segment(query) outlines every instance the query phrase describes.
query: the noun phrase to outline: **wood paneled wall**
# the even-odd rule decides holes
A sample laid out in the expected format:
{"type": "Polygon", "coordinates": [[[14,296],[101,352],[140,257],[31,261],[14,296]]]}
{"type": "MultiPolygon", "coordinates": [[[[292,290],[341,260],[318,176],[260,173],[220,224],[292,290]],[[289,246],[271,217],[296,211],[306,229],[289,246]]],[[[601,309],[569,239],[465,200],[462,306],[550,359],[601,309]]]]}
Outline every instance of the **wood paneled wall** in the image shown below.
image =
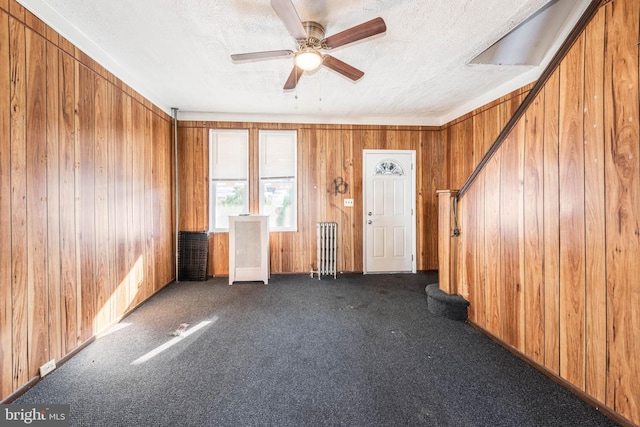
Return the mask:
{"type": "MultiPolygon", "coordinates": [[[[640,425],[640,284],[640,189],[639,68],[640,3],[634,0],[614,0],[603,4],[513,129],[460,199],[460,281],[463,295],[471,302],[470,320],[509,345],[548,372],[561,378],[633,423],[640,425]]],[[[495,132],[494,120],[482,119],[474,129],[485,135],[495,132]]],[[[467,126],[461,138],[471,141],[478,134],[467,126]]]]}
{"type": "Polygon", "coordinates": [[[445,169],[444,167],[445,189],[459,190],[472,172],[480,162],[491,146],[530,90],[533,84],[529,84],[463,116],[441,127],[445,169]]]}
{"type": "Polygon", "coordinates": [[[6,398],[36,376],[41,365],[52,359],[60,360],[174,278],[173,248],[172,127],[169,117],[101,67],[13,0],[0,0],[0,399],[6,398]]]}
{"type": "MultiPolygon", "coordinates": [[[[470,320],[550,372],[559,376],[636,424],[640,424],[640,288],[638,284],[640,251],[640,161],[638,77],[639,4],[633,0],[607,1],[500,148],[493,155],[460,201],[460,286],[465,297],[471,301],[470,320]]],[[[51,359],[61,359],[174,278],[172,146],[171,119],[12,0],[0,0],[0,397],[5,398],[36,376],[39,366],[51,359]]],[[[338,268],[343,271],[362,271],[362,149],[415,149],[417,153],[418,270],[437,269],[437,189],[461,187],[529,90],[524,88],[440,128],[197,122],[179,123],[180,230],[207,229],[208,128],[249,128],[251,172],[250,210],[257,212],[257,145],[259,129],[294,129],[298,131],[299,231],[271,234],[273,272],[308,272],[315,259],[315,222],[323,220],[337,221],[340,231],[338,268]],[[350,185],[346,194],[334,194],[333,180],[339,176],[350,185]],[[342,206],[344,197],[356,200],[353,209],[342,206]]],[[[227,233],[210,234],[209,274],[228,275],[227,233]]]]}
{"type": "MultiPolygon", "coordinates": [[[[271,272],[310,272],[311,263],[316,264],[316,222],[321,221],[334,221],[338,223],[339,234],[337,267],[339,271],[358,272],[363,270],[362,228],[362,153],[363,149],[416,149],[417,168],[417,269],[422,270],[437,269],[437,207],[436,190],[443,186],[443,152],[439,128],[391,126],[318,125],[251,123],[191,122],[179,122],[179,156],[180,172],[179,228],[186,231],[200,231],[208,229],[208,128],[243,128],[249,130],[250,144],[250,211],[258,213],[258,168],[257,157],[259,129],[293,129],[298,131],[298,232],[271,233],[271,272]],[[335,194],[333,181],[340,176],[348,185],[346,194],[335,194]],[[343,207],[344,198],[354,198],[354,207],[343,207]]],[[[228,233],[212,233],[210,239],[209,275],[228,275],[228,233]]]]}
{"type": "MultiPolygon", "coordinates": [[[[298,232],[271,233],[271,272],[309,272],[311,263],[316,263],[316,221],[337,221],[340,237],[338,271],[362,272],[362,149],[416,149],[417,167],[417,270],[433,270],[438,268],[437,247],[437,228],[438,216],[436,191],[445,188],[459,188],[481,159],[533,85],[527,85],[442,127],[337,125],[313,125],[291,124],[181,121],[178,128],[179,188],[179,228],[185,231],[202,231],[208,229],[208,128],[236,128],[249,130],[251,163],[250,168],[250,210],[254,213],[258,212],[258,130],[263,129],[294,129],[298,131],[298,167],[299,179],[298,232]],[[334,194],[333,179],[340,177],[350,185],[346,194],[334,194]],[[343,198],[354,198],[354,206],[350,208],[343,207],[343,198]]],[[[228,233],[215,233],[210,235],[208,275],[228,275],[228,233]]]]}

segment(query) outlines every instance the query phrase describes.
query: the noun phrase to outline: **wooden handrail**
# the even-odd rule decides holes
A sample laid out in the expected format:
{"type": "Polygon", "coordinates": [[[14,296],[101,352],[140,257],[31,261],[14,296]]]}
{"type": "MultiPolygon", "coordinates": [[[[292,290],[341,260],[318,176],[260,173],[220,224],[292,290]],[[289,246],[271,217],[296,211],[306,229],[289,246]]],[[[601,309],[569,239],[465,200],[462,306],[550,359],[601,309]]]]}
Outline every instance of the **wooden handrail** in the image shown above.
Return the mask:
{"type": "Polygon", "coordinates": [[[594,16],[600,7],[611,0],[593,0],[576,24],[552,59],[520,105],[516,110],[496,139],[469,177],[460,189],[458,193],[458,199],[462,198],[474,181],[493,155],[507,138],[517,123],[522,117],[528,108],[533,102],[548,80],[564,58],[574,43],[594,16]]]}

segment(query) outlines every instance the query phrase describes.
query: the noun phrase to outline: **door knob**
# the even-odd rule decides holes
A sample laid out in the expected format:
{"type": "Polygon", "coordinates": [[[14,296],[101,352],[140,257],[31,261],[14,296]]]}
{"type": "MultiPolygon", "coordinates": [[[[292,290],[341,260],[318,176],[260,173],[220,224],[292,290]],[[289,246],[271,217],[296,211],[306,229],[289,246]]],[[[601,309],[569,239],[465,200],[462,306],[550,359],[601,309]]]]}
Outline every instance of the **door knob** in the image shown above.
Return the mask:
{"type": "Polygon", "coordinates": [[[368,212],[367,214],[368,216],[372,216],[372,212],[368,212]]]}
{"type": "Polygon", "coordinates": [[[368,220],[367,223],[368,224],[372,224],[372,220],[368,220]]]}

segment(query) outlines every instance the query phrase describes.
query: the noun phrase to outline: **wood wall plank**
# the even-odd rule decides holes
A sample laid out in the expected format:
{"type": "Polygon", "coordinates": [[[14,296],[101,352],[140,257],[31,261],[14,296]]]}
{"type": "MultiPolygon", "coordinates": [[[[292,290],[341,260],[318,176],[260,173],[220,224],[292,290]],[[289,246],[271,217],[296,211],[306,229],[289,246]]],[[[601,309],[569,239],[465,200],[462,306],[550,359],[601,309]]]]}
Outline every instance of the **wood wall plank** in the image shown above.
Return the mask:
{"type": "Polygon", "coordinates": [[[46,38],[47,27],[45,23],[32,13],[28,10],[25,9],[25,24],[27,28],[35,32],[44,38],[46,38]]]}
{"type": "Polygon", "coordinates": [[[173,231],[170,235],[166,230],[175,230],[175,205],[172,200],[175,193],[173,168],[174,162],[173,151],[173,128],[171,124],[154,115],[153,122],[154,148],[153,152],[154,166],[154,190],[157,195],[154,201],[154,211],[156,215],[153,222],[154,226],[155,254],[157,272],[154,290],[159,290],[175,276],[175,245],[173,231]],[[172,206],[168,211],[167,206],[172,206]],[[168,138],[162,136],[171,135],[168,138]]]}
{"type": "Polygon", "coordinates": [[[473,117],[471,117],[461,123],[461,133],[459,136],[459,143],[462,152],[459,161],[462,160],[462,168],[460,176],[458,178],[460,184],[455,186],[457,189],[461,188],[464,183],[475,167],[475,158],[479,155],[478,150],[479,141],[475,139],[474,134],[473,117]]]}
{"type": "MultiPolygon", "coordinates": [[[[351,184],[352,190],[352,196],[354,196],[354,215],[352,219],[354,228],[353,237],[354,259],[353,271],[362,271],[364,262],[362,245],[363,239],[364,216],[363,212],[364,208],[364,202],[362,198],[357,196],[362,194],[363,190],[362,170],[360,165],[362,165],[364,160],[363,155],[363,151],[365,148],[365,141],[363,133],[351,128],[353,145],[352,151],[353,161],[353,180],[351,184]]],[[[436,204],[436,196],[434,190],[433,197],[434,207],[436,204]]],[[[436,268],[437,264],[437,257],[431,268],[436,268]]],[[[436,229],[430,229],[434,234],[438,234],[436,229]]],[[[434,212],[435,221],[437,221],[437,211],[434,212]]],[[[315,257],[315,253],[313,249],[309,252],[315,257]]]]}
{"type": "MultiPolygon", "coordinates": [[[[11,90],[9,48],[8,43],[0,43],[0,236],[10,236],[12,224],[11,203],[11,121],[10,113],[11,109],[11,90]]],[[[12,270],[11,241],[7,238],[0,239],[0,395],[4,396],[9,394],[13,389],[12,342],[12,280],[11,276],[12,270]]],[[[0,40],[9,40],[9,18],[7,13],[0,11],[0,40]]]]}
{"type": "Polygon", "coordinates": [[[605,401],[606,385],[606,351],[607,347],[606,328],[606,287],[605,178],[604,113],[604,46],[605,10],[601,8],[586,29],[585,36],[584,140],[585,174],[585,216],[586,274],[585,311],[586,357],[585,364],[586,370],[585,391],[600,401],[605,401]]]}
{"type": "Polygon", "coordinates": [[[585,352],[584,318],[585,266],[584,176],[583,102],[584,46],[583,38],[579,38],[560,65],[559,179],[560,221],[560,375],[583,390],[585,370],[584,364],[585,352]]]}
{"type": "Polygon", "coordinates": [[[560,370],[560,302],[559,265],[560,253],[559,230],[560,224],[559,203],[559,172],[558,168],[559,156],[558,152],[559,136],[559,72],[555,71],[550,77],[545,87],[545,109],[544,150],[544,214],[544,257],[545,267],[544,272],[545,294],[545,357],[544,366],[552,372],[559,374],[560,370]]]}
{"type": "Polygon", "coordinates": [[[440,132],[440,140],[442,148],[442,163],[448,166],[443,168],[441,172],[442,172],[441,179],[442,188],[449,189],[455,189],[451,182],[450,176],[449,169],[448,165],[451,163],[451,153],[450,140],[451,126],[445,126],[440,132]]]}
{"type": "Polygon", "coordinates": [[[144,292],[145,298],[153,295],[156,278],[155,271],[155,253],[154,248],[155,242],[153,232],[153,223],[155,219],[153,207],[153,152],[154,148],[153,139],[153,112],[147,108],[145,116],[144,155],[144,190],[143,188],[144,200],[143,227],[145,262],[145,287],[144,292]]]}
{"type": "MultiPolygon", "coordinates": [[[[327,164],[332,162],[328,157],[327,151],[329,136],[321,132],[316,141],[317,147],[316,155],[315,159],[318,164],[317,196],[318,202],[318,209],[315,220],[316,222],[329,221],[331,217],[331,213],[329,213],[329,204],[327,198],[327,164]]],[[[374,131],[371,135],[377,135],[374,131]]]]}
{"type": "Polygon", "coordinates": [[[124,108],[124,128],[125,134],[123,143],[126,160],[122,163],[124,180],[124,193],[127,200],[125,214],[125,225],[127,230],[126,249],[126,270],[127,274],[124,311],[126,312],[134,306],[134,302],[137,285],[137,276],[134,266],[136,262],[135,256],[137,231],[135,228],[135,213],[136,199],[134,193],[134,161],[137,168],[138,161],[134,157],[134,111],[133,106],[135,102],[133,99],[131,89],[125,85],[124,108]]]}
{"type": "Polygon", "coordinates": [[[65,355],[70,352],[79,344],[78,329],[78,321],[76,308],[78,304],[77,285],[76,216],[76,203],[75,190],[76,186],[75,131],[75,67],[73,58],[65,53],[60,53],[61,60],[59,64],[60,90],[59,160],[60,168],[60,222],[61,237],[60,252],[61,290],[63,294],[63,309],[61,313],[63,326],[63,351],[65,355]]]}
{"type": "Polygon", "coordinates": [[[485,296],[486,300],[486,329],[496,336],[501,336],[501,263],[501,231],[500,227],[501,217],[500,203],[501,197],[500,176],[501,152],[496,152],[486,165],[484,177],[485,221],[485,237],[484,248],[486,268],[485,280],[486,288],[485,296]]]}
{"type": "Polygon", "coordinates": [[[199,129],[198,132],[195,132],[193,144],[193,167],[191,171],[193,176],[193,183],[194,185],[192,195],[193,196],[194,222],[192,225],[195,230],[203,231],[208,229],[208,218],[205,214],[208,197],[208,157],[204,156],[206,151],[208,154],[208,135],[205,129],[199,129]],[[197,180],[202,175],[206,179],[197,180]]]}
{"type": "Polygon", "coordinates": [[[544,296],[544,250],[543,235],[544,213],[544,176],[543,172],[544,140],[544,91],[536,97],[526,114],[526,139],[524,165],[525,169],[524,182],[524,258],[525,262],[524,271],[525,275],[523,284],[525,304],[524,312],[525,340],[524,352],[539,364],[544,364],[544,315],[545,311],[544,296]]]}
{"type": "Polygon", "coordinates": [[[426,261],[427,246],[426,231],[426,227],[428,207],[430,196],[425,191],[426,183],[428,178],[427,171],[427,163],[423,161],[426,148],[424,139],[422,135],[418,133],[412,133],[410,137],[412,146],[417,147],[416,160],[416,179],[418,183],[416,190],[416,236],[425,236],[425,238],[417,238],[416,246],[417,270],[423,270],[422,266],[426,261]]]}
{"type": "MultiPolygon", "coordinates": [[[[163,166],[164,150],[163,141],[159,137],[162,133],[162,122],[156,115],[152,115],[151,120],[152,149],[150,153],[152,166],[151,171],[151,185],[150,189],[158,189],[155,197],[152,197],[151,204],[151,210],[155,213],[151,218],[150,222],[151,228],[151,236],[153,244],[154,273],[153,292],[157,292],[163,285],[162,281],[166,274],[167,269],[175,265],[175,256],[171,259],[167,259],[165,254],[166,250],[165,240],[175,240],[175,225],[170,223],[171,231],[170,235],[162,230],[166,230],[162,206],[166,204],[163,181],[165,179],[173,180],[172,174],[167,178],[163,166]]],[[[174,149],[173,140],[173,127],[170,126],[171,132],[170,145],[172,153],[174,149]]],[[[175,209],[175,204],[171,204],[171,216],[175,209]]]]}
{"type": "Polygon", "coordinates": [[[144,137],[145,113],[143,105],[135,99],[131,101],[131,122],[132,136],[131,143],[132,147],[131,152],[132,159],[140,159],[132,161],[131,176],[131,217],[130,221],[131,239],[130,248],[131,252],[130,277],[130,306],[134,306],[145,300],[144,289],[144,237],[143,233],[144,193],[144,149],[145,135],[144,137]]]}
{"type": "Polygon", "coordinates": [[[200,199],[202,202],[201,220],[200,222],[202,231],[207,230],[209,225],[209,207],[207,202],[209,195],[209,148],[208,133],[207,129],[202,129],[201,132],[202,146],[202,150],[200,154],[202,157],[202,168],[205,176],[205,180],[200,190],[200,199]]]}
{"type": "Polygon", "coordinates": [[[113,259],[109,244],[110,240],[109,189],[109,145],[110,141],[109,128],[110,120],[108,108],[110,100],[107,81],[100,77],[94,77],[95,97],[94,101],[95,109],[94,131],[95,139],[95,288],[96,292],[95,297],[96,303],[95,324],[96,330],[101,330],[109,325],[112,319],[111,296],[114,293],[111,263],[113,259]]]}
{"type": "MultiPolygon", "coordinates": [[[[309,158],[309,144],[304,142],[308,140],[306,130],[302,129],[298,132],[297,148],[298,152],[297,175],[298,173],[298,191],[300,195],[297,201],[297,208],[298,212],[308,212],[309,197],[307,197],[307,192],[309,180],[308,166],[309,158]]],[[[311,230],[307,222],[301,221],[298,225],[300,234],[307,237],[303,239],[297,239],[294,243],[294,250],[299,254],[296,258],[293,270],[298,271],[311,270],[312,268],[308,259],[308,252],[311,239],[309,238],[311,230]]]]}
{"type": "Polygon", "coordinates": [[[145,101],[144,105],[142,121],[143,131],[142,139],[143,149],[142,147],[143,170],[141,186],[142,197],[141,198],[141,234],[144,270],[143,275],[143,282],[141,291],[142,299],[144,300],[153,294],[155,275],[153,241],[153,212],[152,208],[153,196],[150,192],[152,188],[153,156],[153,113],[145,101]]]}
{"type": "Polygon", "coordinates": [[[213,275],[229,275],[229,266],[228,262],[229,258],[228,245],[228,233],[214,233],[210,235],[210,256],[209,261],[214,261],[208,263],[209,269],[213,271],[213,275]]]}
{"type": "MultiPolygon", "coordinates": [[[[461,276],[459,293],[467,300],[477,300],[476,292],[477,276],[477,271],[475,266],[477,265],[477,244],[476,240],[477,236],[477,224],[475,219],[477,214],[478,201],[480,197],[474,189],[465,199],[466,207],[464,216],[460,216],[460,247],[463,254],[464,262],[460,264],[461,276]]],[[[468,308],[468,317],[475,321],[476,317],[475,305],[468,308]]]]}
{"type": "Polygon", "coordinates": [[[80,266],[80,295],[81,303],[80,314],[81,318],[79,335],[81,341],[85,341],[95,333],[96,305],[96,252],[95,229],[95,172],[96,168],[95,159],[95,81],[92,71],[79,64],[76,69],[77,88],[76,109],[77,128],[76,133],[76,155],[79,162],[77,185],[79,193],[78,220],[78,235],[80,266]]]}
{"type": "MultiPolygon", "coordinates": [[[[259,160],[258,156],[259,144],[259,136],[257,127],[249,130],[249,157],[250,161],[249,168],[249,184],[250,188],[259,188],[259,160]]],[[[257,192],[253,192],[250,196],[249,205],[250,212],[259,212],[259,195],[257,192]]],[[[180,179],[179,182],[183,182],[180,179]]]]}
{"type": "Polygon", "coordinates": [[[485,141],[483,113],[479,113],[473,115],[471,119],[471,124],[472,128],[471,132],[472,138],[472,142],[474,146],[474,150],[472,170],[475,169],[480,162],[487,150],[485,146],[489,144],[485,141]]]}
{"type": "Polygon", "coordinates": [[[104,303],[103,310],[111,312],[110,319],[117,318],[118,272],[118,228],[116,223],[117,217],[118,201],[116,192],[118,175],[121,165],[116,163],[118,146],[116,133],[118,117],[116,98],[116,93],[120,91],[110,83],[106,87],[107,91],[106,95],[108,112],[103,114],[103,118],[107,123],[107,147],[106,151],[107,157],[107,191],[109,204],[107,209],[108,225],[109,234],[107,248],[109,263],[109,269],[110,283],[107,287],[109,294],[109,301],[104,303]]]}
{"type": "Polygon", "coordinates": [[[475,227],[476,233],[476,258],[475,275],[476,279],[475,288],[475,302],[473,311],[474,315],[473,320],[479,325],[484,328],[486,327],[487,318],[487,311],[486,307],[487,301],[487,292],[486,269],[487,260],[485,252],[485,242],[486,238],[485,229],[485,213],[486,209],[485,204],[485,178],[483,173],[478,179],[476,191],[476,223],[475,227]]]}
{"type": "Polygon", "coordinates": [[[314,129],[303,129],[299,136],[300,137],[308,135],[308,139],[303,139],[302,143],[309,147],[305,152],[309,154],[307,159],[302,159],[308,171],[307,185],[304,196],[307,200],[307,210],[299,212],[299,215],[310,215],[307,227],[308,232],[305,236],[310,239],[309,252],[306,260],[311,268],[313,264],[313,269],[317,269],[316,242],[317,227],[320,199],[319,201],[318,179],[319,162],[316,161],[318,154],[319,139],[318,130],[314,129]]]}
{"type": "Polygon", "coordinates": [[[502,124],[500,118],[500,114],[499,105],[496,107],[484,110],[482,113],[482,121],[484,124],[484,130],[483,135],[484,139],[483,144],[483,152],[487,152],[493,143],[497,138],[502,128],[502,124]]]}
{"type": "Polygon", "coordinates": [[[500,180],[500,249],[501,267],[499,284],[500,288],[501,338],[519,350],[524,350],[524,307],[522,239],[523,227],[523,191],[522,187],[523,179],[524,124],[521,119],[501,151],[500,180]]]}
{"type": "Polygon", "coordinates": [[[464,144],[465,140],[464,128],[466,121],[464,121],[452,126],[449,133],[449,142],[448,140],[449,149],[448,153],[450,157],[448,165],[449,179],[451,189],[459,189],[466,178],[465,173],[465,148],[464,144]]]}
{"type": "Polygon", "coordinates": [[[11,213],[13,218],[21,218],[21,221],[13,221],[11,231],[12,283],[12,322],[13,342],[13,385],[14,389],[25,383],[29,378],[28,353],[28,295],[27,282],[28,278],[27,207],[26,203],[27,193],[27,170],[26,147],[22,142],[26,140],[26,115],[27,105],[26,101],[25,40],[25,33],[24,26],[14,18],[9,17],[10,66],[11,84],[10,90],[11,104],[11,116],[10,120],[11,134],[11,213]]]}
{"type": "MultiPolygon", "coordinates": [[[[342,175],[341,170],[337,168],[342,164],[342,146],[337,143],[339,135],[337,132],[332,132],[327,135],[326,140],[324,158],[326,160],[324,170],[324,192],[322,198],[326,201],[325,218],[320,217],[320,221],[338,222],[341,236],[342,237],[344,230],[340,219],[340,212],[343,208],[340,195],[335,192],[334,187],[334,181],[337,177],[342,175]]],[[[344,269],[344,259],[342,255],[344,251],[339,247],[337,256],[338,270],[344,269]]],[[[286,271],[282,265],[280,271],[286,271]]],[[[338,241],[341,243],[341,237],[338,241]]]]}
{"type": "Polygon", "coordinates": [[[116,169],[115,184],[114,190],[116,203],[115,221],[116,251],[116,277],[115,282],[116,288],[114,301],[116,312],[124,312],[128,305],[129,274],[129,254],[128,247],[129,237],[127,223],[127,213],[129,200],[127,194],[127,182],[126,168],[127,162],[130,158],[127,152],[126,133],[127,96],[117,89],[114,95],[114,109],[113,113],[115,120],[112,130],[114,134],[114,145],[116,169]]]}
{"type": "Polygon", "coordinates": [[[9,0],[9,12],[11,16],[17,19],[20,23],[24,23],[25,17],[25,11],[26,9],[21,4],[16,1],[18,0],[9,0]]]}
{"type": "Polygon", "coordinates": [[[638,119],[640,115],[638,93],[638,48],[640,5],[633,0],[619,1],[606,4],[605,89],[605,151],[606,213],[607,324],[608,347],[607,351],[608,371],[606,398],[607,405],[634,422],[640,425],[640,360],[637,356],[640,351],[640,293],[637,280],[640,275],[640,267],[637,261],[640,257],[640,159],[638,119]]]}
{"type": "Polygon", "coordinates": [[[59,78],[59,51],[49,42],[46,53],[46,129],[47,211],[47,260],[48,300],[49,323],[48,332],[49,358],[58,360],[64,355],[63,332],[63,294],[61,286],[61,255],[60,248],[61,242],[60,219],[60,163],[59,140],[60,104],[59,95],[60,91],[59,78]]]}
{"type": "Polygon", "coordinates": [[[193,211],[194,215],[187,215],[181,214],[179,217],[179,230],[184,231],[198,231],[195,216],[196,209],[193,203],[193,195],[195,191],[195,186],[193,170],[194,157],[194,147],[196,138],[197,130],[193,129],[189,129],[184,132],[179,134],[178,143],[178,158],[179,170],[178,168],[180,186],[179,197],[179,204],[181,212],[186,210],[193,211]]]}
{"type": "Polygon", "coordinates": [[[47,237],[47,177],[46,158],[47,154],[46,137],[46,42],[43,37],[27,29],[25,34],[26,48],[26,101],[29,107],[26,112],[26,160],[27,246],[28,338],[29,378],[38,374],[39,367],[49,360],[48,324],[47,237]]]}

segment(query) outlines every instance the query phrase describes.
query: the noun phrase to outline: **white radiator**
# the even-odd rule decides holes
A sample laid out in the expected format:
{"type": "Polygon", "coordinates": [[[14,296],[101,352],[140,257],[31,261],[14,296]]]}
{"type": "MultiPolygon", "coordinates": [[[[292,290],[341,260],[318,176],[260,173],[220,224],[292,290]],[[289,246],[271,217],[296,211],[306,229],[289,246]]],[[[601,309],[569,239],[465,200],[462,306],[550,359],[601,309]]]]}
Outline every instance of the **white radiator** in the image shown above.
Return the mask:
{"type": "Polygon", "coordinates": [[[317,225],[317,270],[313,270],[313,266],[312,264],[311,276],[312,278],[316,272],[318,276],[319,281],[322,275],[333,275],[334,279],[336,278],[337,270],[336,262],[337,254],[337,223],[333,222],[319,222],[317,225]]]}

